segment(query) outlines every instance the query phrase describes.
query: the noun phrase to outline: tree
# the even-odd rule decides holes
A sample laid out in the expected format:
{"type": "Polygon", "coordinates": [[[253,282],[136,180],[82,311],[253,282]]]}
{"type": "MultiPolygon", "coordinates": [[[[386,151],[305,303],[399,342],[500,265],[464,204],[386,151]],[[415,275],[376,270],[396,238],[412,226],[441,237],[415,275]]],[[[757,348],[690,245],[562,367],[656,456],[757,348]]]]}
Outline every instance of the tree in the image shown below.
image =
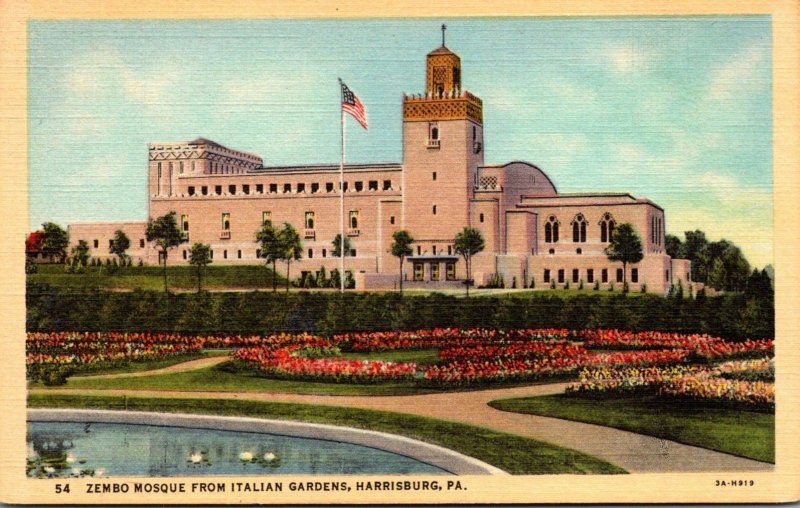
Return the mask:
{"type": "Polygon", "coordinates": [[[392,237],[393,241],[391,245],[391,254],[394,256],[399,258],[400,266],[400,293],[403,294],[403,263],[406,256],[410,256],[413,252],[411,245],[414,241],[412,236],[405,230],[400,230],[393,233],[392,237]]]}
{"type": "Polygon", "coordinates": [[[126,252],[130,246],[130,240],[128,236],[121,230],[116,230],[110,246],[110,253],[117,256],[120,260],[120,264],[124,263],[126,256],[126,252]]]}
{"type": "Polygon", "coordinates": [[[484,250],[485,245],[484,240],[480,231],[474,228],[466,227],[457,234],[454,241],[455,252],[463,257],[465,261],[467,278],[465,282],[467,296],[469,296],[469,287],[472,283],[471,274],[471,262],[472,256],[484,250]]]}
{"type": "Polygon", "coordinates": [[[643,259],[643,248],[641,239],[630,222],[617,225],[615,229],[609,245],[605,250],[606,254],[611,261],[619,261],[623,263],[623,289],[627,287],[627,264],[632,263],[637,263],[643,259]]]}
{"type": "Polygon", "coordinates": [[[73,262],[76,267],[83,267],[87,266],[89,258],[89,252],[90,250],[88,244],[85,240],[79,240],[77,244],[71,249],[71,255],[73,262]]]}
{"type": "Polygon", "coordinates": [[[256,235],[256,240],[260,245],[260,257],[265,259],[266,264],[272,263],[272,270],[273,292],[277,291],[277,281],[276,262],[283,258],[284,252],[280,235],[280,231],[275,228],[269,223],[265,223],[258,231],[256,235]]]}
{"type": "Polygon", "coordinates": [[[679,237],[675,236],[676,235],[667,234],[665,238],[665,248],[667,255],[674,259],[684,259],[685,257],[684,247],[682,242],[679,237]]]}
{"type": "Polygon", "coordinates": [[[706,282],[710,263],[708,257],[708,242],[704,232],[699,230],[693,231],[685,231],[685,241],[683,245],[685,259],[691,260],[691,275],[693,281],[702,282],[706,282]]]}
{"type": "Polygon", "coordinates": [[[57,224],[51,222],[47,222],[42,224],[44,235],[40,248],[43,255],[52,258],[57,258],[62,264],[65,260],[67,255],[67,248],[69,244],[69,240],[68,233],[57,224]]]}
{"type": "Polygon", "coordinates": [[[292,260],[299,260],[302,256],[302,242],[299,234],[295,228],[289,223],[284,223],[282,230],[279,232],[280,242],[283,253],[282,257],[287,263],[286,286],[286,291],[289,292],[290,276],[290,265],[292,260]]]}
{"type": "Polygon", "coordinates": [[[202,278],[202,271],[204,267],[212,263],[211,254],[211,248],[209,244],[196,243],[191,246],[189,261],[190,265],[194,266],[196,271],[198,286],[198,294],[202,288],[201,282],[202,278]]]}
{"type": "Polygon", "coordinates": [[[146,230],[146,238],[148,242],[154,242],[159,251],[159,258],[163,260],[163,270],[164,286],[165,292],[168,291],[167,280],[167,267],[168,251],[186,241],[179,228],[176,219],[176,212],[172,211],[164,215],[155,219],[149,218],[146,230]]]}
{"type": "MultiPolygon", "coordinates": [[[[337,234],[332,242],[333,247],[333,251],[332,255],[337,258],[342,256],[341,251],[341,235],[337,234]]],[[[352,248],[350,240],[346,235],[344,238],[344,253],[345,257],[349,256],[351,252],[352,248]]]]}

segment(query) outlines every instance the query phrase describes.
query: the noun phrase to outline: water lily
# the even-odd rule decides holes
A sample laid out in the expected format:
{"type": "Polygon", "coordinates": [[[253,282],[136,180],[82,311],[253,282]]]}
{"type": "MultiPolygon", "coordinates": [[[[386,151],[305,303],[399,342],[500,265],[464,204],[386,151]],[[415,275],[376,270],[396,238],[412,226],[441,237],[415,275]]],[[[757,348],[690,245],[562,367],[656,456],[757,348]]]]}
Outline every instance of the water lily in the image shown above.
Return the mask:
{"type": "Polygon", "coordinates": [[[52,474],[55,472],[55,468],[51,466],[44,466],[44,472],[48,474],[52,474]]]}
{"type": "Polygon", "coordinates": [[[202,460],[202,454],[200,453],[192,453],[189,458],[192,463],[200,463],[202,460]]]}
{"type": "Polygon", "coordinates": [[[96,470],[95,468],[94,475],[96,477],[101,477],[105,474],[106,470],[103,468],[97,468],[96,470]]]}
{"type": "Polygon", "coordinates": [[[82,473],[82,470],[79,468],[72,468],[71,471],[72,475],[78,477],[80,477],[82,473]]]}
{"type": "Polygon", "coordinates": [[[253,457],[253,453],[248,451],[244,451],[246,452],[241,452],[239,456],[240,460],[245,461],[252,461],[253,457]]]}
{"type": "Polygon", "coordinates": [[[264,454],[264,460],[270,462],[276,459],[277,458],[275,454],[272,452],[268,452],[264,454]]]}
{"type": "Polygon", "coordinates": [[[67,455],[66,460],[65,458],[66,463],[71,464],[75,462],[76,461],[76,457],[72,454],[71,453],[67,455]]]}

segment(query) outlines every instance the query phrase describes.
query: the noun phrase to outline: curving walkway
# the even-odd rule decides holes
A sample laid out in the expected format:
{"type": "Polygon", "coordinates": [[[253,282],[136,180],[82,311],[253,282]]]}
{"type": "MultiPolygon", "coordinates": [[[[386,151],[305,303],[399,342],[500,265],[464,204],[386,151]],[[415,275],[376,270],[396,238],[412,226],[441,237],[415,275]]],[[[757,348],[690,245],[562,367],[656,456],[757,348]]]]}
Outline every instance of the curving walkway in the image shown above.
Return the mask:
{"type": "Polygon", "coordinates": [[[601,426],[546,417],[499,411],[487,405],[492,400],[507,398],[563,393],[567,383],[551,384],[467,392],[398,396],[341,396],[276,393],[131,390],[100,390],[34,389],[33,393],[54,393],[96,395],[119,395],[148,397],[226,399],[249,400],[329,405],[388,411],[430,417],[494,429],[543,441],[584,452],[617,465],[632,473],[736,471],[772,471],[773,465],[662,439],[601,426]]]}
{"type": "Polygon", "coordinates": [[[230,358],[226,355],[198,359],[180,363],[158,369],[126,373],[122,373],[95,375],[80,376],[80,379],[109,379],[122,378],[145,377],[156,375],[183,372],[201,369],[219,364],[230,358]]]}

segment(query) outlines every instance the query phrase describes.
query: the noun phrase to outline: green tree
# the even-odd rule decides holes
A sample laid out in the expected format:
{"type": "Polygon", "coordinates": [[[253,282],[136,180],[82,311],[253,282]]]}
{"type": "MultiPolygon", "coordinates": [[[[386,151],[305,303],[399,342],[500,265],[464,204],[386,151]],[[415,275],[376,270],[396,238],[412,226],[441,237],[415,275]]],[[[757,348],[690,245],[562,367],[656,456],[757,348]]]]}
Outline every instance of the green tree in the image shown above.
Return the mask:
{"type": "Polygon", "coordinates": [[[685,258],[691,261],[691,271],[692,281],[707,283],[707,277],[710,266],[710,261],[708,257],[708,242],[704,232],[699,230],[684,232],[685,240],[683,247],[685,258]]]}
{"type": "Polygon", "coordinates": [[[159,250],[159,261],[163,260],[163,270],[164,286],[165,292],[168,291],[167,278],[167,269],[168,251],[186,241],[179,228],[176,219],[176,212],[172,211],[155,219],[149,218],[145,235],[148,242],[153,242],[159,250]]]}
{"type": "Polygon", "coordinates": [[[58,259],[60,263],[64,263],[67,255],[67,248],[69,244],[69,238],[68,233],[57,224],[51,222],[47,222],[42,224],[44,235],[40,248],[43,255],[47,257],[58,259]]]}
{"type": "Polygon", "coordinates": [[[211,248],[209,244],[196,243],[191,246],[189,261],[190,265],[194,266],[196,272],[198,288],[198,294],[202,289],[202,272],[204,267],[212,263],[211,254],[211,248]]]}
{"type": "Polygon", "coordinates": [[[400,230],[393,233],[393,241],[391,245],[391,254],[399,259],[400,267],[400,293],[403,294],[403,263],[406,256],[410,256],[413,252],[411,245],[414,241],[412,236],[405,230],[400,230]]]}
{"type": "Polygon", "coordinates": [[[293,226],[287,222],[283,226],[279,234],[281,247],[283,252],[282,257],[287,263],[286,284],[286,291],[289,292],[290,278],[290,265],[293,260],[299,260],[302,256],[302,242],[299,234],[293,226]]]}
{"type": "Polygon", "coordinates": [[[618,225],[615,229],[609,245],[605,250],[607,256],[609,260],[622,262],[623,266],[623,288],[627,288],[627,264],[632,263],[637,263],[643,259],[644,253],[641,239],[633,227],[630,223],[624,223],[618,225]]]}
{"type": "Polygon", "coordinates": [[[84,240],[79,240],[77,244],[71,249],[71,256],[76,267],[77,266],[83,267],[87,266],[90,257],[89,253],[90,249],[87,242],[84,240]]]}
{"type": "Polygon", "coordinates": [[[674,259],[684,259],[685,257],[684,247],[682,242],[679,237],[675,236],[676,235],[667,234],[665,238],[665,248],[667,255],[674,259]]]}
{"type": "Polygon", "coordinates": [[[280,235],[280,231],[272,226],[270,222],[265,222],[256,233],[256,240],[260,245],[260,257],[265,259],[266,264],[272,264],[272,270],[273,292],[277,291],[277,276],[276,265],[277,261],[283,259],[284,252],[280,235]]]}
{"type": "Polygon", "coordinates": [[[122,266],[126,258],[126,252],[130,247],[130,238],[121,230],[116,230],[110,246],[110,253],[118,257],[122,266]]]}
{"type": "MultiPolygon", "coordinates": [[[[337,258],[342,256],[341,251],[341,235],[337,234],[332,242],[333,250],[332,256],[337,258]]],[[[346,235],[344,238],[344,253],[345,257],[349,256],[352,250],[352,246],[349,238],[346,235]]]]}
{"type": "Polygon", "coordinates": [[[482,235],[478,229],[467,227],[457,234],[454,240],[454,244],[455,252],[463,257],[465,261],[467,278],[465,282],[467,296],[469,296],[469,287],[472,283],[471,274],[472,276],[471,265],[472,257],[476,254],[484,250],[485,244],[482,235]]]}

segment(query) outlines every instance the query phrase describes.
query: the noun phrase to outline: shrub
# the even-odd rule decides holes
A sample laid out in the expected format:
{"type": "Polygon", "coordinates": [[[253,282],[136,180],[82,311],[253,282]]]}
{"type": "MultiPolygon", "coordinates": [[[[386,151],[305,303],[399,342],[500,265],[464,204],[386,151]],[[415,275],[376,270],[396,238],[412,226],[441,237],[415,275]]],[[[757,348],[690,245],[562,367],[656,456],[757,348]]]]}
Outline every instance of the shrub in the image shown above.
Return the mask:
{"type": "Polygon", "coordinates": [[[584,284],[583,279],[580,279],[579,284],[578,290],[583,290],[584,288],[584,284]]]}
{"type": "Polygon", "coordinates": [[[535,282],[535,278],[533,277],[532,276],[530,283],[529,288],[534,289],[536,286],[535,282]]]}
{"type": "Polygon", "coordinates": [[[600,284],[599,280],[596,280],[593,287],[593,290],[598,291],[600,290],[600,284]]]}
{"type": "Polygon", "coordinates": [[[556,287],[556,285],[555,280],[551,280],[550,287],[550,289],[555,289],[556,287]]]}
{"type": "Polygon", "coordinates": [[[564,284],[564,289],[568,289],[570,288],[570,284],[569,281],[566,281],[565,286],[564,284]]]}
{"type": "Polygon", "coordinates": [[[643,283],[640,289],[641,293],[647,293],[647,287],[646,283],[643,283]]]}

